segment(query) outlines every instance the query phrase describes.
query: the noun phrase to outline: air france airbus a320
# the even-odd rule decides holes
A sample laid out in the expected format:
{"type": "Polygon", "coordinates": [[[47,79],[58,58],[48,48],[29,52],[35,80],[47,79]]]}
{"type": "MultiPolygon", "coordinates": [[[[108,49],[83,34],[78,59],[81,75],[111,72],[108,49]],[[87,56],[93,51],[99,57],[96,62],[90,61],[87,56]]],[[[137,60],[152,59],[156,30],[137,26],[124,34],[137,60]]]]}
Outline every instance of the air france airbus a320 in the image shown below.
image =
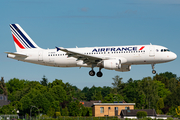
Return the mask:
{"type": "Polygon", "coordinates": [[[102,74],[101,70],[102,68],[123,72],[132,70],[131,69],[131,65],[150,64],[151,64],[152,68],[152,73],[155,74],[156,72],[154,69],[154,65],[159,63],[163,63],[175,60],[177,57],[177,55],[169,50],[165,47],[157,45],[143,45],[121,46],[98,47],[73,48],[69,48],[57,47],[54,49],[43,49],[37,46],[36,44],[18,24],[10,24],[10,27],[14,41],[16,49],[17,52],[5,52],[7,53],[7,57],[21,61],[32,63],[49,66],[58,67],[90,67],[91,69],[89,72],[90,77],[95,75],[95,71],[92,69],[95,67],[99,67],[99,70],[96,75],[101,78],[103,74],[102,74]]]}

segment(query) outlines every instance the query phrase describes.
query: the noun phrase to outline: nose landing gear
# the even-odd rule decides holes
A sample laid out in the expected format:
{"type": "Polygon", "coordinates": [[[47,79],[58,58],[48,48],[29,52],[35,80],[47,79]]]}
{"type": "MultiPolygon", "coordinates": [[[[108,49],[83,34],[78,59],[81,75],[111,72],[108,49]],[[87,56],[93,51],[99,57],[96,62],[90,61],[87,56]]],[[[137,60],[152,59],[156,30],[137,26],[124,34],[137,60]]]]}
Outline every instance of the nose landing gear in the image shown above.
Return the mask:
{"type": "Polygon", "coordinates": [[[156,74],[156,70],[152,70],[152,73],[155,74],[156,74]]]}
{"type": "Polygon", "coordinates": [[[156,70],[154,70],[154,68],[155,64],[151,64],[153,70],[152,71],[153,74],[156,74],[156,70]]]}

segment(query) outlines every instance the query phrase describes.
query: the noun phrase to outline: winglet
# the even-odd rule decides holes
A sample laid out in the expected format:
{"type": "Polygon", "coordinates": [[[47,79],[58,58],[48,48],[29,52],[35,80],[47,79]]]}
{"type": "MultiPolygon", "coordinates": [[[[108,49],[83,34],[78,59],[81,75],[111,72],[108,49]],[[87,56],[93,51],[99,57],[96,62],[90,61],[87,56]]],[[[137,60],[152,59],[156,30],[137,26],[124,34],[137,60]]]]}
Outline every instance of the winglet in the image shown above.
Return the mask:
{"type": "Polygon", "coordinates": [[[62,50],[58,47],[54,47],[57,49],[57,53],[59,50],[62,50]]]}

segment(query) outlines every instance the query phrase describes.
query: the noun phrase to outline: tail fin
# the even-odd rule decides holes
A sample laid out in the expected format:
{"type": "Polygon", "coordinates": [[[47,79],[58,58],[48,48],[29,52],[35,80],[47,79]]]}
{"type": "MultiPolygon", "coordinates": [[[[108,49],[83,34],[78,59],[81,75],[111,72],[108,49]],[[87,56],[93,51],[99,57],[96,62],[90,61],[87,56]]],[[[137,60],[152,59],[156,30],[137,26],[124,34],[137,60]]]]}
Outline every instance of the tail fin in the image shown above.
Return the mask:
{"type": "Polygon", "coordinates": [[[10,27],[14,41],[16,48],[17,52],[22,50],[29,49],[38,49],[39,47],[39,49],[41,48],[36,45],[36,44],[28,35],[20,26],[19,24],[10,24],[10,27]]]}

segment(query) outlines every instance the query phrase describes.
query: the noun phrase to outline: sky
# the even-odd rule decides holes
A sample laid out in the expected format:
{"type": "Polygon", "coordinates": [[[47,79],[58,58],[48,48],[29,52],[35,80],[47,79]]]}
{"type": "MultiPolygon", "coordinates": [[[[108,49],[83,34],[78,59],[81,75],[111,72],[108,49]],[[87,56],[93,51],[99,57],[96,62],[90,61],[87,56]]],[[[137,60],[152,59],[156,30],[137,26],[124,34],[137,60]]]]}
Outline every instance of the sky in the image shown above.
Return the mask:
{"type": "MultiPolygon", "coordinates": [[[[23,28],[39,47],[46,49],[48,48],[53,49],[57,46],[66,48],[83,47],[106,46],[140,45],[146,45],[151,44],[164,46],[177,54],[177,59],[171,62],[154,65],[157,73],[171,72],[179,77],[180,77],[180,69],[179,71],[180,63],[180,52],[179,48],[180,42],[180,0],[102,0],[28,0],[1,0],[0,5],[0,77],[3,77],[6,82],[13,78],[23,79],[33,81],[41,81],[44,74],[49,82],[59,79],[63,80],[64,83],[69,82],[71,85],[76,86],[80,89],[94,86],[99,87],[108,86],[112,87],[113,80],[111,79],[118,75],[123,78],[123,82],[127,82],[131,78],[135,80],[138,80],[148,76],[153,77],[151,65],[133,65],[130,72],[119,72],[111,70],[102,69],[103,77],[89,76],[89,72],[92,68],[62,68],[45,66],[28,63],[15,60],[6,57],[7,55],[3,52],[16,52],[9,24],[18,23],[23,28]]],[[[94,71],[98,71],[97,67],[94,71]]]]}

